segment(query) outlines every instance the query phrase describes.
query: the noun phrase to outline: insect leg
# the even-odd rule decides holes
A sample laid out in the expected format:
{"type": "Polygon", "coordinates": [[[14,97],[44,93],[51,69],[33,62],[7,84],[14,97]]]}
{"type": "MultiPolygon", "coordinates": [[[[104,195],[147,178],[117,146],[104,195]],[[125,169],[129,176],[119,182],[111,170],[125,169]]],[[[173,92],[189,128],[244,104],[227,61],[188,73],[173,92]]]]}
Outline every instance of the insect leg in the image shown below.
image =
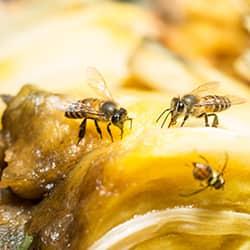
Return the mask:
{"type": "Polygon", "coordinates": [[[181,127],[183,127],[186,121],[189,117],[189,115],[187,113],[184,117],[184,118],[180,126],[181,127]]]}
{"type": "Polygon", "coordinates": [[[209,164],[208,160],[203,156],[201,155],[198,156],[203,160],[208,164],[209,164]]]}
{"type": "Polygon", "coordinates": [[[199,193],[205,190],[209,187],[211,186],[207,185],[205,187],[201,187],[203,188],[197,190],[190,193],[184,194],[178,194],[183,197],[188,197],[199,193]]]}
{"type": "Polygon", "coordinates": [[[208,127],[209,127],[208,119],[208,115],[205,113],[203,113],[199,115],[198,118],[200,118],[204,116],[205,122],[205,126],[208,127]]]}
{"type": "Polygon", "coordinates": [[[222,176],[227,166],[229,157],[227,152],[226,154],[225,152],[225,161],[223,166],[220,172],[221,177],[222,176]]]}
{"type": "Polygon", "coordinates": [[[132,125],[133,119],[132,118],[128,118],[128,119],[130,122],[130,129],[132,129],[132,125]]]}
{"type": "Polygon", "coordinates": [[[87,118],[85,118],[80,125],[78,137],[79,139],[78,138],[78,143],[77,143],[78,145],[83,138],[84,138],[86,129],[87,118]]]}
{"type": "Polygon", "coordinates": [[[214,114],[209,114],[206,116],[213,116],[214,118],[212,123],[212,127],[218,127],[219,124],[218,117],[217,115],[213,113],[214,114]]]}
{"type": "Polygon", "coordinates": [[[111,138],[112,143],[113,142],[113,138],[112,133],[110,128],[111,124],[112,123],[108,123],[107,128],[107,130],[111,138]]]}
{"type": "Polygon", "coordinates": [[[123,127],[120,127],[121,132],[120,136],[122,140],[123,137],[123,127]]]}
{"type": "Polygon", "coordinates": [[[100,136],[101,140],[102,138],[102,132],[100,128],[97,120],[95,118],[94,123],[95,121],[95,126],[97,131],[100,136]]]}
{"type": "MultiPolygon", "coordinates": [[[[163,127],[164,126],[169,115],[170,114],[172,114],[172,111],[170,111],[165,118],[161,126],[162,129],[163,127]]],[[[171,122],[170,121],[170,123],[171,123],[171,122]]]]}

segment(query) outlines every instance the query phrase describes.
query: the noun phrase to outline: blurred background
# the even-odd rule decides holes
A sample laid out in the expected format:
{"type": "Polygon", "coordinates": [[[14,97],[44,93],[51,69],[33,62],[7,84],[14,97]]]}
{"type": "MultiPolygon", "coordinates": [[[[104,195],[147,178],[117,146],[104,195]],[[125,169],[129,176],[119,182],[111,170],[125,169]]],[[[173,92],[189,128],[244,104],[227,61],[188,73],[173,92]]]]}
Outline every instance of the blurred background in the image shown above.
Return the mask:
{"type": "Polygon", "coordinates": [[[249,34],[250,24],[248,0],[145,0],[131,1],[81,0],[57,0],[53,1],[17,0],[1,0],[0,5],[0,86],[1,92],[10,93],[16,93],[24,83],[33,83],[46,89],[59,92],[84,94],[85,67],[94,66],[103,74],[113,89],[132,88],[147,90],[164,90],[169,93],[173,93],[190,90],[195,84],[211,80],[226,82],[229,87],[233,81],[240,85],[248,86],[250,80],[249,63],[250,65],[249,34]]]}

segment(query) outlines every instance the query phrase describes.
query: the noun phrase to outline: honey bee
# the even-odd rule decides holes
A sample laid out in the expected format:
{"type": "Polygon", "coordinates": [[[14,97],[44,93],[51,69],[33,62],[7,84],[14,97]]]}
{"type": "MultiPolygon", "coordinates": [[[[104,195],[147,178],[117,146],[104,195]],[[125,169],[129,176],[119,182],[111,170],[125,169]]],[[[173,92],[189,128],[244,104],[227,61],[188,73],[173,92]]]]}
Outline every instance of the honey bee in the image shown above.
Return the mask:
{"type": "Polygon", "coordinates": [[[94,68],[87,68],[87,81],[90,87],[92,88],[100,95],[101,99],[95,98],[88,98],[71,103],[68,106],[65,111],[65,115],[67,118],[78,119],[84,118],[80,125],[79,132],[78,138],[79,136],[78,145],[83,138],[84,138],[86,130],[87,120],[94,120],[95,126],[98,133],[102,140],[102,132],[99,126],[99,122],[107,122],[107,130],[113,143],[113,136],[110,127],[112,124],[120,129],[121,133],[121,140],[123,136],[123,129],[125,121],[130,121],[130,128],[132,128],[132,118],[128,118],[127,110],[121,107],[114,101],[105,81],[101,74],[94,68]]]}
{"type": "Polygon", "coordinates": [[[219,84],[216,82],[209,82],[199,86],[198,88],[194,89],[191,93],[187,94],[182,97],[176,97],[172,98],[170,108],[165,109],[160,115],[155,122],[158,122],[163,115],[168,112],[161,126],[161,129],[166,122],[169,115],[171,115],[171,119],[168,128],[176,124],[177,120],[180,116],[184,116],[183,120],[180,126],[183,127],[187,119],[191,116],[198,118],[204,117],[205,121],[205,126],[209,127],[208,117],[213,117],[213,121],[211,125],[213,127],[218,127],[219,123],[218,117],[215,113],[223,111],[229,108],[233,105],[244,103],[246,101],[241,98],[234,96],[205,95],[205,93],[211,92],[217,89],[219,84]]]}
{"type": "Polygon", "coordinates": [[[199,162],[192,162],[193,168],[193,175],[194,179],[195,179],[202,182],[203,184],[205,181],[206,185],[203,187],[193,192],[186,194],[181,194],[181,196],[188,197],[186,196],[191,196],[195,194],[197,194],[205,190],[209,187],[211,187],[215,189],[220,189],[224,187],[225,181],[223,177],[223,174],[227,166],[228,162],[228,154],[225,154],[225,161],[223,166],[220,172],[219,172],[215,170],[209,165],[208,161],[205,157],[201,156],[200,157],[205,163],[206,164],[199,162]]]}

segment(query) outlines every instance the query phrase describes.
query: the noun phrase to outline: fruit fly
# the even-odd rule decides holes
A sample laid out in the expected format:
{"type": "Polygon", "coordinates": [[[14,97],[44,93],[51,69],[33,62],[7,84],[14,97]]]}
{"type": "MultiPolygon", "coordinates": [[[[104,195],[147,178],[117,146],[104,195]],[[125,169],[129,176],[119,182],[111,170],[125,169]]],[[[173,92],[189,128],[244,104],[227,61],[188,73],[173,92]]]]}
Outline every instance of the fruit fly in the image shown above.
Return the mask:
{"type": "Polygon", "coordinates": [[[78,145],[83,138],[84,138],[86,130],[87,120],[93,120],[95,124],[96,130],[102,139],[102,132],[99,126],[99,122],[107,122],[107,130],[113,143],[113,136],[110,127],[112,124],[120,129],[121,133],[121,140],[123,135],[123,129],[125,121],[130,121],[130,128],[132,128],[132,118],[128,118],[127,110],[121,107],[114,101],[105,81],[101,74],[94,68],[87,68],[87,82],[91,88],[93,88],[99,95],[102,99],[94,98],[88,98],[71,103],[65,110],[65,115],[67,118],[78,119],[84,119],[80,125],[79,132],[78,138],[79,136],[78,145]]]}
{"type": "Polygon", "coordinates": [[[200,189],[197,190],[193,192],[186,194],[181,194],[181,196],[191,196],[195,194],[197,194],[205,190],[209,187],[211,187],[215,189],[220,189],[224,187],[225,181],[223,177],[223,175],[228,163],[228,154],[225,154],[225,161],[223,166],[220,172],[217,171],[212,168],[205,157],[201,156],[199,157],[206,163],[196,162],[192,162],[193,168],[193,175],[194,179],[195,179],[202,182],[202,183],[206,183],[206,185],[200,189]]]}
{"type": "Polygon", "coordinates": [[[213,127],[217,127],[219,123],[218,117],[215,113],[223,111],[229,108],[233,105],[244,103],[246,101],[241,98],[235,96],[231,96],[207,95],[206,93],[214,91],[217,89],[219,84],[216,82],[209,82],[202,85],[195,89],[190,93],[185,95],[182,97],[176,97],[172,98],[170,108],[165,109],[158,118],[156,122],[158,122],[163,115],[168,112],[161,126],[162,128],[166,122],[169,115],[171,115],[171,119],[168,128],[176,124],[177,120],[180,116],[184,116],[183,120],[180,126],[183,127],[187,119],[191,116],[198,118],[204,117],[205,121],[205,126],[209,127],[208,117],[213,117],[213,121],[211,125],[213,127]]]}

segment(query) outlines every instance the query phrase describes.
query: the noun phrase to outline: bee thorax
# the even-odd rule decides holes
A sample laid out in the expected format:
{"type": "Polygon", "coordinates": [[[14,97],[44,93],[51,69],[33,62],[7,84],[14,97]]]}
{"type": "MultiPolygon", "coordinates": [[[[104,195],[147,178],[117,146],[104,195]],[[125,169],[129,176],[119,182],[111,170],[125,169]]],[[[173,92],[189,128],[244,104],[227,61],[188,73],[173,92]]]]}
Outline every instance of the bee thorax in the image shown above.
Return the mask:
{"type": "Polygon", "coordinates": [[[111,101],[107,101],[103,103],[101,107],[101,111],[105,114],[106,117],[110,117],[114,114],[117,109],[117,105],[113,102],[111,101]]]}
{"type": "Polygon", "coordinates": [[[216,189],[221,189],[219,188],[223,187],[224,183],[225,183],[223,178],[219,173],[215,172],[214,171],[213,175],[208,181],[209,186],[211,186],[215,188],[216,189]]]}
{"type": "Polygon", "coordinates": [[[188,94],[190,95],[185,95],[182,97],[182,101],[188,106],[192,105],[191,106],[197,103],[198,101],[197,97],[193,95],[188,94]]]}

